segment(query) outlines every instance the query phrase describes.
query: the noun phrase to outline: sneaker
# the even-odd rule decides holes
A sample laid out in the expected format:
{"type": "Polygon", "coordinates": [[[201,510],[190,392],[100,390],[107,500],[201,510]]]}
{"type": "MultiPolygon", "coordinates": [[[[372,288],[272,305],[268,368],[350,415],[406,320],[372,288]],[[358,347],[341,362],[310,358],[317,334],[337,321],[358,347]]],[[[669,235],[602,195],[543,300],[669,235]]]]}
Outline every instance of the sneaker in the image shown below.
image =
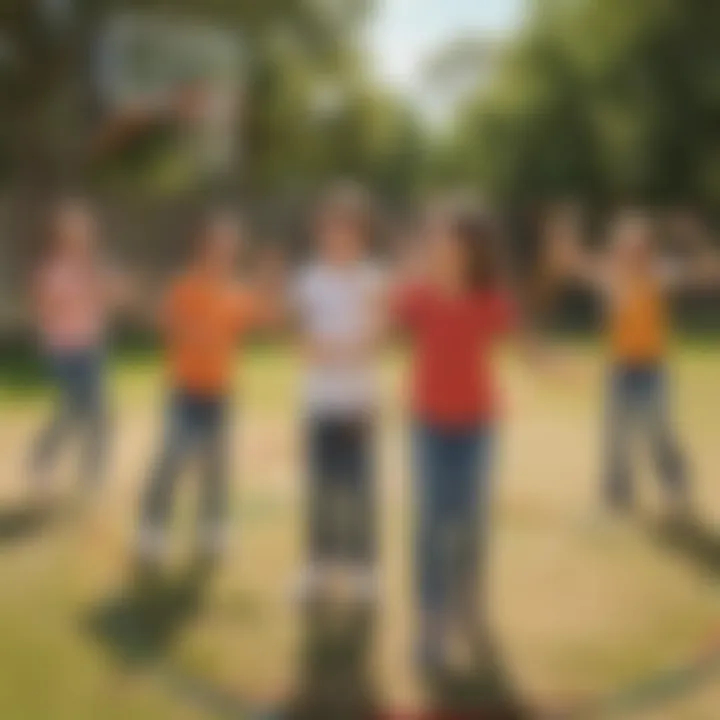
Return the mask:
{"type": "Polygon", "coordinates": [[[439,678],[442,674],[445,667],[442,649],[442,643],[437,639],[432,639],[424,635],[416,644],[414,661],[417,671],[423,680],[433,680],[439,678]]]}
{"type": "Polygon", "coordinates": [[[474,638],[471,634],[464,632],[458,627],[446,634],[442,646],[442,654],[443,666],[452,673],[458,675],[470,672],[473,668],[475,664],[477,656],[474,638]]]}
{"type": "Polygon", "coordinates": [[[636,511],[636,502],[634,496],[627,494],[629,495],[619,495],[607,497],[604,502],[604,507],[607,513],[616,515],[617,516],[628,516],[632,514],[636,511]]]}
{"type": "Polygon", "coordinates": [[[697,515],[694,505],[692,501],[687,493],[679,493],[674,497],[670,501],[664,512],[663,520],[665,524],[671,527],[682,529],[692,527],[697,522],[697,515]]]}
{"type": "Polygon", "coordinates": [[[326,597],[329,581],[330,571],[327,565],[323,563],[315,563],[309,565],[300,572],[293,582],[290,593],[292,602],[298,605],[304,606],[322,599],[326,597]]]}
{"type": "Polygon", "coordinates": [[[350,587],[350,594],[356,601],[365,605],[371,605],[375,603],[379,596],[379,584],[376,571],[374,567],[370,565],[360,564],[350,568],[349,567],[348,580],[350,587]]]}
{"type": "Polygon", "coordinates": [[[27,490],[28,494],[28,502],[31,506],[43,508],[53,504],[57,499],[57,494],[52,475],[47,468],[43,466],[32,466],[30,472],[30,479],[27,490]]]}
{"type": "Polygon", "coordinates": [[[421,625],[415,648],[415,665],[424,680],[434,680],[441,676],[445,668],[443,652],[443,637],[442,624],[438,621],[426,620],[421,625]]]}
{"type": "Polygon", "coordinates": [[[169,548],[165,531],[150,527],[145,527],[140,530],[137,538],[135,548],[135,556],[137,561],[144,566],[161,566],[167,559],[169,548]]]}
{"type": "Polygon", "coordinates": [[[198,555],[209,560],[216,562],[220,560],[223,556],[227,554],[230,544],[230,537],[229,532],[226,527],[220,526],[212,526],[201,529],[196,540],[196,547],[198,555]]]}

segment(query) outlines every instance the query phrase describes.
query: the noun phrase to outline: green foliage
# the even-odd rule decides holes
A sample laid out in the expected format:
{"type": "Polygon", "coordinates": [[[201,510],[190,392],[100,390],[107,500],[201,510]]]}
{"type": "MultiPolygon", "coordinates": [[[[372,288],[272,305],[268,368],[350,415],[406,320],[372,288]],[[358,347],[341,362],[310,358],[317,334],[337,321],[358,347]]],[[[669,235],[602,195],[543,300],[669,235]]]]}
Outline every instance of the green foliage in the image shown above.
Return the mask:
{"type": "Polygon", "coordinates": [[[506,50],[491,88],[478,91],[462,112],[447,153],[457,172],[506,199],[571,194],[609,201],[630,199],[652,202],[687,201],[712,206],[720,203],[720,147],[717,130],[720,120],[720,6],[700,0],[553,0],[537,4],[524,32],[506,50]]]}
{"type": "Polygon", "coordinates": [[[373,3],[363,0],[178,0],[171,5],[161,0],[76,0],[70,3],[61,23],[42,14],[40,3],[0,0],[0,37],[12,38],[13,52],[24,61],[0,71],[0,103],[4,109],[0,151],[12,176],[47,174],[49,168],[61,174],[67,169],[94,182],[112,182],[145,194],[171,187],[170,175],[182,182],[182,170],[171,157],[172,139],[156,122],[134,141],[123,146],[121,156],[104,157],[101,171],[86,162],[86,141],[92,130],[92,120],[85,111],[94,79],[88,74],[90,51],[104,22],[119,11],[170,12],[179,16],[214,22],[235,34],[244,64],[242,113],[237,126],[238,161],[233,176],[224,179],[228,189],[239,187],[250,191],[265,192],[320,182],[337,174],[358,176],[388,191],[401,192],[410,187],[419,173],[414,160],[422,154],[423,137],[412,113],[396,99],[377,89],[368,77],[359,46],[363,23],[373,3]],[[322,107],[318,100],[324,88],[334,88],[333,107],[322,107]]]}
{"type": "MultiPolygon", "coordinates": [[[[369,75],[359,39],[374,3],[369,0],[165,0],[75,0],[65,4],[66,12],[48,14],[40,0],[0,0],[0,177],[26,177],[31,185],[50,170],[88,175],[83,144],[92,129],[84,93],[92,86],[87,55],[102,21],[120,10],[156,10],[218,23],[235,34],[245,63],[243,112],[237,127],[238,162],[232,177],[223,178],[229,189],[240,188],[260,194],[311,187],[337,175],[356,176],[390,198],[406,198],[427,185],[472,184],[507,202],[578,195],[599,204],[622,200],[694,203],[711,208],[720,204],[720,4],[701,0],[536,0],[524,29],[503,47],[496,42],[453,42],[433,71],[477,79],[478,89],[460,109],[448,133],[431,134],[413,107],[378,87],[369,75]]],[[[168,156],[173,143],[155,127],[93,179],[128,185],[144,194],[173,187],[189,169],[168,156]]]]}

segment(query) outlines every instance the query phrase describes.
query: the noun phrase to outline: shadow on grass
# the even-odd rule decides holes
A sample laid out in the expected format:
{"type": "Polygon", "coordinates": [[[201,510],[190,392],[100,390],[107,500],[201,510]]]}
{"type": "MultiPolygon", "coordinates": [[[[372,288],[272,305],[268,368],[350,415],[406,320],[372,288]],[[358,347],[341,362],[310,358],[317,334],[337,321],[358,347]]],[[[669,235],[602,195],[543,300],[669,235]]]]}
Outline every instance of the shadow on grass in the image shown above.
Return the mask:
{"type": "Polygon", "coordinates": [[[56,526],[64,516],[66,508],[59,504],[38,504],[28,503],[9,508],[0,510],[0,546],[18,543],[38,536],[56,526]]]}
{"type": "Polygon", "coordinates": [[[163,661],[166,657],[179,633],[198,616],[202,608],[205,592],[210,575],[208,569],[195,564],[178,577],[168,578],[140,571],[135,572],[130,582],[119,594],[105,601],[91,611],[86,621],[87,627],[93,636],[108,648],[115,658],[124,665],[131,668],[140,668],[163,661]]]}
{"type": "Polygon", "coordinates": [[[673,521],[651,522],[647,524],[647,528],[652,536],[663,546],[691,561],[712,576],[720,576],[720,533],[704,525],[698,520],[687,520],[685,521],[673,521]]]}
{"type": "Polygon", "coordinates": [[[427,677],[425,689],[429,705],[428,718],[451,718],[455,720],[527,720],[540,717],[541,713],[530,710],[520,698],[495,644],[487,641],[474,665],[462,672],[437,672],[427,677]]]}
{"type": "Polygon", "coordinates": [[[636,717],[640,712],[658,710],[668,703],[716,681],[720,670],[720,648],[716,642],[706,648],[700,648],[696,655],[677,665],[643,679],[634,684],[566,712],[559,717],[563,720],[598,720],[622,717],[636,717]]]}
{"type": "Polygon", "coordinates": [[[43,367],[38,354],[32,342],[27,339],[12,347],[0,340],[0,354],[2,358],[0,365],[0,394],[19,400],[24,400],[37,396],[46,389],[47,385],[43,367]]]}
{"type": "Polygon", "coordinates": [[[304,632],[300,654],[299,683],[296,693],[280,716],[289,720],[314,720],[318,718],[341,718],[349,720],[362,720],[379,717],[379,696],[373,680],[370,658],[375,636],[375,612],[367,607],[317,605],[304,609],[304,632]]]}

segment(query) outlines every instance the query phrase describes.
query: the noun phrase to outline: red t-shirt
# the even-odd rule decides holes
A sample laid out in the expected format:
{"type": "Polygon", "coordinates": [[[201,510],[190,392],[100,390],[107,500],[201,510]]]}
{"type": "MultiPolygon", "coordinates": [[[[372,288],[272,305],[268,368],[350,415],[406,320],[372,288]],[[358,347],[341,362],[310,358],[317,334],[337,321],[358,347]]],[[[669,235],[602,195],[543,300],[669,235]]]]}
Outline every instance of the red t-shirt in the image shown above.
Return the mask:
{"type": "Polygon", "coordinates": [[[431,286],[416,286],[400,292],[395,302],[396,314],[401,324],[409,331],[413,344],[413,409],[420,419],[436,424],[454,426],[462,426],[492,421],[497,410],[497,393],[492,364],[492,350],[498,339],[512,328],[515,318],[514,306],[507,292],[494,290],[451,296],[431,286]]]}

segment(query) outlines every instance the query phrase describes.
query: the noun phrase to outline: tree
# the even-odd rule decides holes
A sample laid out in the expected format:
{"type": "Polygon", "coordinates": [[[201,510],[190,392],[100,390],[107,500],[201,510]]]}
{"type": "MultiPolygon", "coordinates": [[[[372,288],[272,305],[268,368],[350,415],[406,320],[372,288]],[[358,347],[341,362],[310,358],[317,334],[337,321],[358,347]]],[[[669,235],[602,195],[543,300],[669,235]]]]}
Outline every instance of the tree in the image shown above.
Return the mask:
{"type": "MultiPolygon", "coordinates": [[[[103,23],[118,12],[168,11],[168,4],[160,0],[0,0],[0,37],[4,51],[0,56],[0,98],[4,109],[2,139],[7,168],[16,184],[21,177],[33,178],[27,183],[36,186],[39,178],[56,180],[70,173],[85,175],[83,142],[87,139],[89,93],[92,88],[93,48],[103,23]],[[11,60],[2,60],[8,52],[11,60]]],[[[246,64],[247,113],[243,127],[237,127],[247,151],[245,158],[248,175],[261,178],[277,153],[291,158],[303,141],[297,135],[302,128],[295,122],[312,90],[313,83],[327,75],[343,76],[355,62],[358,27],[370,8],[366,0],[341,0],[331,3],[314,0],[275,0],[259,3],[252,0],[178,0],[171,5],[171,13],[201,20],[209,20],[235,30],[246,64]]]]}
{"type": "Polygon", "coordinates": [[[508,47],[491,87],[479,90],[462,111],[449,148],[459,172],[508,200],[573,194],[604,202],[628,200],[650,202],[688,201],[711,207],[720,202],[720,147],[716,130],[720,125],[720,6],[700,0],[552,0],[536,4],[527,26],[508,47]]]}

